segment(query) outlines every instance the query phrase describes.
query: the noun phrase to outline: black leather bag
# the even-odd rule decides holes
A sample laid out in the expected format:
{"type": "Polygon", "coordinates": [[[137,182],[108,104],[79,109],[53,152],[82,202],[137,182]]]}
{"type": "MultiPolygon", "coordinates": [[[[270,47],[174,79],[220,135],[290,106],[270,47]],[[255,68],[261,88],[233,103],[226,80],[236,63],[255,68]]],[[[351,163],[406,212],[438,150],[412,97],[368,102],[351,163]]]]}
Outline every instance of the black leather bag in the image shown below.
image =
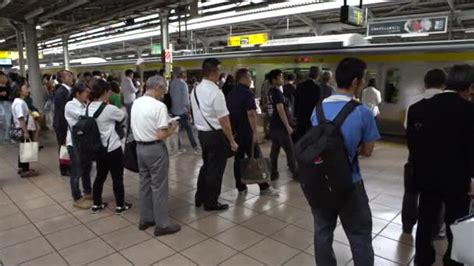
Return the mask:
{"type": "Polygon", "coordinates": [[[245,184],[252,184],[269,183],[271,175],[270,170],[270,159],[262,157],[262,154],[258,145],[255,147],[258,149],[258,153],[261,155],[259,158],[255,158],[254,150],[254,144],[252,144],[252,150],[250,158],[245,158],[240,161],[240,168],[242,177],[241,178],[241,182],[245,184]]]}

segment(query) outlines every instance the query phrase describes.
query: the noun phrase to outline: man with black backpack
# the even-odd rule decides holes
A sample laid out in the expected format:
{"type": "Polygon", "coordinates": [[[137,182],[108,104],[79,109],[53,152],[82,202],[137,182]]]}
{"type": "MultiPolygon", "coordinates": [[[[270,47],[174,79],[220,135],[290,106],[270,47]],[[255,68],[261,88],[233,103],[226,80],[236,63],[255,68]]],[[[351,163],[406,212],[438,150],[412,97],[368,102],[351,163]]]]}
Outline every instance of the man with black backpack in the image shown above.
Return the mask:
{"type": "Polygon", "coordinates": [[[300,182],[306,197],[312,208],[315,229],[314,240],[316,264],[321,265],[337,265],[332,245],[334,231],[339,217],[343,228],[349,240],[353,254],[354,265],[362,265],[367,266],[374,265],[374,254],[372,246],[372,221],[368,198],[363,183],[358,161],[358,154],[370,156],[373,150],[375,141],[380,138],[373,115],[368,109],[353,99],[355,94],[363,85],[366,63],[356,58],[345,58],[338,65],[336,71],[336,79],[338,87],[336,93],[316,105],[311,117],[312,128],[302,138],[298,143],[296,148],[298,161],[300,169],[300,182]]]}

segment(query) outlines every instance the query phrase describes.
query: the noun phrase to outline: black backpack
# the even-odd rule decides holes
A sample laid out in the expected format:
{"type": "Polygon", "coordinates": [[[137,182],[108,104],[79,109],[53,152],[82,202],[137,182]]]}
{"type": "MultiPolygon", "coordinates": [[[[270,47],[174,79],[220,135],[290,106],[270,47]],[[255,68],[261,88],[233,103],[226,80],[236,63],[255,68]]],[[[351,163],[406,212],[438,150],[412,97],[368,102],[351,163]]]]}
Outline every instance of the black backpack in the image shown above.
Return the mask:
{"type": "MultiPolygon", "coordinates": [[[[350,100],[342,109],[333,121],[329,121],[325,118],[321,102],[318,103],[315,109],[319,124],[315,127],[313,127],[299,140],[295,147],[296,153],[296,158],[299,164],[299,173],[300,183],[308,203],[314,208],[339,208],[343,206],[347,198],[354,186],[352,180],[352,169],[353,163],[350,162],[344,144],[344,139],[340,127],[346,118],[360,103],[354,100],[350,100]]],[[[356,155],[353,162],[357,161],[356,155]]]]}
{"type": "Polygon", "coordinates": [[[92,117],[89,116],[89,103],[86,108],[85,115],[80,117],[78,122],[72,127],[72,138],[74,146],[79,155],[81,162],[85,163],[98,160],[98,158],[107,153],[107,148],[102,144],[100,132],[96,120],[107,106],[103,102],[95,113],[94,113],[92,117]]]}

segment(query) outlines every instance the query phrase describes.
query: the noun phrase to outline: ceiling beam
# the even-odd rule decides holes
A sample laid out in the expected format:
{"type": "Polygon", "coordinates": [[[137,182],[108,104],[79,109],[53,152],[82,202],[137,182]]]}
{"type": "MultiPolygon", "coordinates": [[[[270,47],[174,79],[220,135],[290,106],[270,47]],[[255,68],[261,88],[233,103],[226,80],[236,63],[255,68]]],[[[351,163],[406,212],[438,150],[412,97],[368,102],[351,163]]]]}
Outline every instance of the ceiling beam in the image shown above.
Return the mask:
{"type": "Polygon", "coordinates": [[[304,23],[310,27],[312,32],[316,35],[320,35],[319,25],[314,21],[306,16],[301,14],[296,14],[298,15],[293,15],[297,18],[304,23]]]}

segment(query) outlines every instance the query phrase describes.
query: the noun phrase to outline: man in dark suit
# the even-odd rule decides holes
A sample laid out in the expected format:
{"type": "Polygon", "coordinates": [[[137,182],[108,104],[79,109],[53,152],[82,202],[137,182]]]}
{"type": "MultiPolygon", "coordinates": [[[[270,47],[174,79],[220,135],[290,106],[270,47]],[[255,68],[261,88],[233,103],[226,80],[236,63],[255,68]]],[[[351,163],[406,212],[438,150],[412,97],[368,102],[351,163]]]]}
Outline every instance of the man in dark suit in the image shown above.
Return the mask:
{"type": "Polygon", "coordinates": [[[301,138],[311,127],[311,123],[310,118],[316,104],[321,98],[321,89],[317,82],[320,70],[319,67],[313,66],[309,70],[308,79],[298,84],[296,90],[294,106],[294,115],[296,119],[297,126],[296,127],[296,131],[294,135],[294,140],[295,142],[301,138]]]}
{"type": "Polygon", "coordinates": [[[407,138],[410,155],[413,160],[413,169],[416,184],[420,193],[418,212],[418,226],[416,236],[416,246],[415,265],[432,265],[435,261],[435,250],[432,244],[433,224],[437,219],[440,203],[444,203],[445,209],[445,215],[444,219],[447,231],[448,247],[443,260],[445,265],[463,265],[451,260],[451,255],[453,236],[449,226],[456,220],[469,214],[470,194],[470,177],[474,176],[474,122],[474,105],[461,97],[467,91],[474,85],[474,68],[469,65],[454,65],[448,75],[446,83],[447,88],[441,93],[434,96],[430,99],[423,99],[409,108],[407,126],[407,138]]]}
{"type": "MultiPolygon", "coordinates": [[[[74,76],[72,72],[65,70],[61,70],[58,74],[60,84],[54,93],[53,102],[54,100],[54,116],[53,125],[56,135],[59,148],[65,144],[68,126],[67,122],[65,118],[65,106],[69,99],[70,95],[71,88],[74,84],[74,76]]],[[[60,170],[62,176],[69,176],[70,166],[65,164],[59,164],[60,170]]]]}

